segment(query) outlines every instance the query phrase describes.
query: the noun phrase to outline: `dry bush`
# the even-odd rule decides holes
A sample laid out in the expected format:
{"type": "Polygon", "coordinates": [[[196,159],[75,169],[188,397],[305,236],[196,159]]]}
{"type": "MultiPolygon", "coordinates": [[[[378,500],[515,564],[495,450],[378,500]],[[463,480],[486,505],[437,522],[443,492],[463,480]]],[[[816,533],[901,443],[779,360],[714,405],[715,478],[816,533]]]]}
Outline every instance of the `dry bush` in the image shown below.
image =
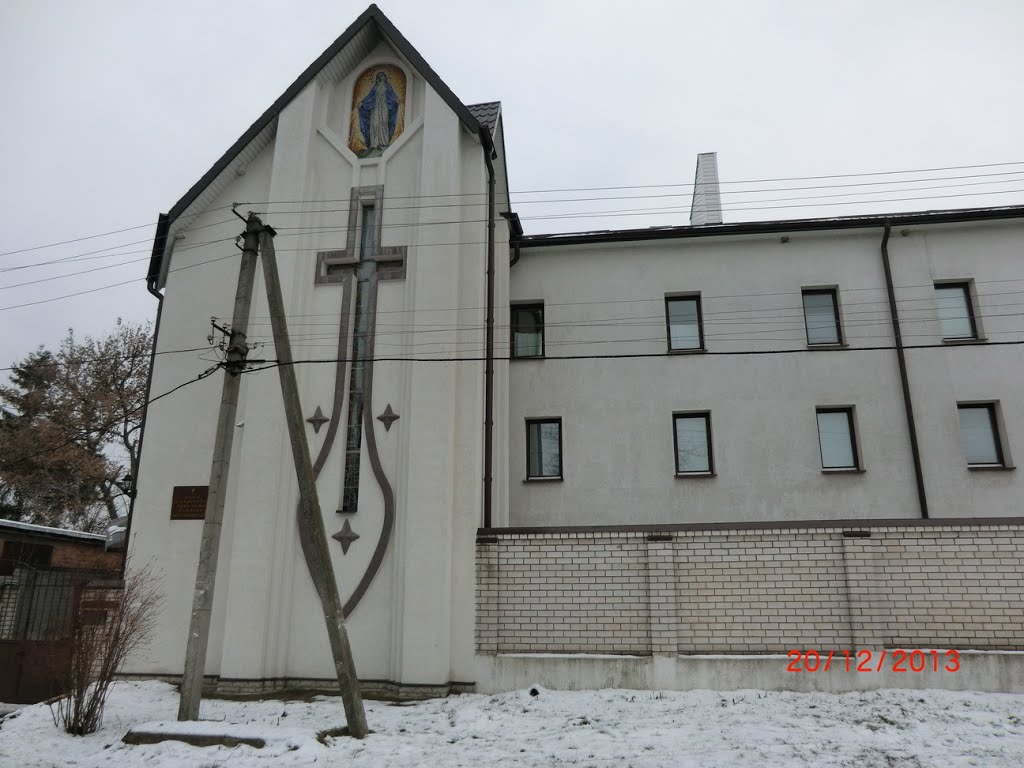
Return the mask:
{"type": "Polygon", "coordinates": [[[84,587],[81,601],[74,615],[70,632],[70,663],[60,683],[66,694],[49,705],[54,723],[72,735],[85,735],[96,731],[101,725],[104,706],[113,680],[128,656],[150,641],[162,600],[152,568],[148,565],[140,570],[126,570],[125,581],[113,583],[94,582],[84,587]]]}

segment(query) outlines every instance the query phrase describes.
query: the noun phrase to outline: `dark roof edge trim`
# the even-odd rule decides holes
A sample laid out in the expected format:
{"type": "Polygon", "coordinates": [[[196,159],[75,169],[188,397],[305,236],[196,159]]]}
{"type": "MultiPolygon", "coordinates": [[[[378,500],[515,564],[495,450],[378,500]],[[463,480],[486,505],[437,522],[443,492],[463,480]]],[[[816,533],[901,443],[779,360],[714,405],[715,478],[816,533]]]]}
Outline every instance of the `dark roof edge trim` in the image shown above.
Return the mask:
{"type": "Polygon", "coordinates": [[[351,41],[364,25],[376,16],[382,15],[375,5],[370,5],[342,34],[334,43],[325,50],[241,136],[187,192],[170,210],[169,217],[173,223],[202,192],[230,163],[315,77],[340,50],[351,41]]]}
{"type": "Polygon", "coordinates": [[[478,528],[477,537],[497,537],[513,535],[556,535],[579,534],[672,532],[697,531],[734,531],[738,532],[763,530],[836,528],[861,530],[875,528],[954,527],[1024,526],[1024,517],[995,517],[905,518],[822,519],[708,523],[677,523],[655,524],[563,526],[535,526],[496,528],[478,528]]]}
{"type": "MultiPolygon", "coordinates": [[[[470,132],[480,134],[480,124],[463,104],[377,6],[372,3],[284,92],[174,205],[167,215],[167,227],[177,219],[230,164],[280,113],[358,33],[368,22],[375,22],[383,34],[451,108],[470,132]]],[[[161,233],[158,229],[148,275],[149,280],[160,274],[164,249],[157,253],[161,233]]],[[[166,240],[166,228],[163,233],[166,240]]]]}
{"type": "Polygon", "coordinates": [[[896,226],[1024,218],[1024,206],[937,210],[935,211],[826,218],[761,221],[717,225],[662,227],[560,234],[526,235],[516,241],[522,248],[688,238],[756,234],[786,233],[804,231],[818,231],[896,226]]]}
{"type": "Polygon", "coordinates": [[[481,125],[465,105],[451,90],[387,17],[373,3],[363,15],[370,14],[377,22],[381,29],[399,51],[419,72],[427,82],[442,98],[455,113],[470,132],[476,134],[480,132],[481,125]]]}
{"type": "Polygon", "coordinates": [[[168,213],[160,213],[158,219],[147,277],[147,286],[151,291],[155,291],[159,282],[162,261],[171,220],[168,213]]]}

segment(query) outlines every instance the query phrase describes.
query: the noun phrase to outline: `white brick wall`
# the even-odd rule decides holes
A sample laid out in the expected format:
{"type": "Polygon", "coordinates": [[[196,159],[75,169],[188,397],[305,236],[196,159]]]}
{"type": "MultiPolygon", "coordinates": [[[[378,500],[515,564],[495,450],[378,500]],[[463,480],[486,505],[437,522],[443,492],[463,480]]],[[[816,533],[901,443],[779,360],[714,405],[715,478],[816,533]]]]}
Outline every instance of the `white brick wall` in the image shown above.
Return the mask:
{"type": "Polygon", "coordinates": [[[1024,650],[1024,524],[865,525],[854,528],[698,529],[510,533],[483,538],[477,545],[477,648],[480,653],[530,652],[654,654],[729,653],[783,653],[791,649],[839,649],[866,646],[1024,650]]]}

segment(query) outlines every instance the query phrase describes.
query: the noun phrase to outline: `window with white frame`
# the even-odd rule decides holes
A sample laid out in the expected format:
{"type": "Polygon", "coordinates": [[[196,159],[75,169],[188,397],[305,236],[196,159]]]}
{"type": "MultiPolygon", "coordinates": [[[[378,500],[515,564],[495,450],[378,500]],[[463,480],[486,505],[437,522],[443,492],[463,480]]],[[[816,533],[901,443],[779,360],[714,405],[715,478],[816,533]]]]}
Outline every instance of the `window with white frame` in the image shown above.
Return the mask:
{"type": "Polygon", "coordinates": [[[978,337],[970,292],[970,282],[958,282],[956,283],[939,283],[935,285],[936,307],[942,337],[947,340],[974,339],[978,337]]]}
{"type": "Polygon", "coordinates": [[[839,318],[837,289],[833,288],[818,289],[802,289],[802,294],[807,340],[808,345],[834,345],[843,343],[839,318]]]}
{"type": "Polygon", "coordinates": [[[817,410],[817,421],[822,470],[855,470],[860,468],[854,424],[853,409],[848,407],[826,408],[821,406],[817,410]]]}
{"type": "Polygon", "coordinates": [[[961,438],[968,466],[977,467],[997,467],[1006,466],[1000,437],[995,403],[971,403],[969,404],[958,404],[959,423],[961,438]]]}

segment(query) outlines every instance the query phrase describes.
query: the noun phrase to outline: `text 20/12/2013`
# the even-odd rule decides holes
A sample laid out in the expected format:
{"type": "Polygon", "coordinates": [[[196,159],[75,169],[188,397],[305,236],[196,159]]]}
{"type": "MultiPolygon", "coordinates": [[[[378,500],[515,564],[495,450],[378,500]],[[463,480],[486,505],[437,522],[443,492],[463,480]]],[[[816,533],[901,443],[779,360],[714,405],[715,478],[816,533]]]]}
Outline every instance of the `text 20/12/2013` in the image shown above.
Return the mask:
{"type": "Polygon", "coordinates": [[[867,649],[852,651],[847,649],[822,651],[812,649],[803,651],[793,649],[786,654],[790,660],[786,672],[826,672],[833,668],[858,672],[879,672],[886,670],[897,673],[934,671],[956,672],[960,670],[960,658],[957,650],[917,649],[899,649],[874,651],[867,649]]]}

